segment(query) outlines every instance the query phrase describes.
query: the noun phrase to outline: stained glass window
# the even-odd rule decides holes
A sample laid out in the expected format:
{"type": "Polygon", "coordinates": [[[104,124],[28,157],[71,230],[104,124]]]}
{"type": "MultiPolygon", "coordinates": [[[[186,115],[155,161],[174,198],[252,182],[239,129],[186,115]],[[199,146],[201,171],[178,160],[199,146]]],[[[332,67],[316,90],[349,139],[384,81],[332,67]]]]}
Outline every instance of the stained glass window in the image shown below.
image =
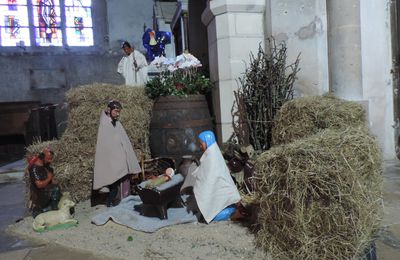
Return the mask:
{"type": "Polygon", "coordinates": [[[34,29],[35,41],[37,46],[62,46],[62,37],[61,22],[59,0],[32,0],[33,7],[34,25],[34,29]]]}
{"type": "Polygon", "coordinates": [[[67,44],[70,46],[89,46],[93,45],[93,30],[91,10],[91,0],[65,0],[65,8],[66,26],[67,44]]]}
{"type": "Polygon", "coordinates": [[[91,0],[65,0],[60,2],[60,0],[0,0],[0,46],[31,46],[31,39],[34,40],[35,46],[62,46],[66,44],[70,46],[93,46],[92,2],[91,0]]]}
{"type": "Polygon", "coordinates": [[[0,46],[30,46],[29,21],[28,17],[27,0],[0,0],[0,46]]]}

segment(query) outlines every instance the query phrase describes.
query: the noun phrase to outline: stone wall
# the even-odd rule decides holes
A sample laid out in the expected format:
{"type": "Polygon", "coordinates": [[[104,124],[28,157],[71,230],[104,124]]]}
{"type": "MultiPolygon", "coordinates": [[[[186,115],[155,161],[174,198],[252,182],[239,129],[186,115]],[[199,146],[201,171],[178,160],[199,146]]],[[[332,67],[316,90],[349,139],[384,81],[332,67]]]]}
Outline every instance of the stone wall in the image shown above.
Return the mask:
{"type": "Polygon", "coordinates": [[[234,99],[233,91],[237,90],[238,84],[237,79],[242,76],[250,56],[250,52],[256,53],[260,44],[264,47],[264,20],[265,0],[250,0],[246,1],[236,0],[214,0],[209,2],[208,6],[202,16],[203,23],[207,25],[208,38],[209,58],[210,79],[215,85],[213,96],[214,111],[216,119],[217,135],[220,142],[226,141],[232,135],[232,116],[231,111],[234,99]]]}
{"type": "Polygon", "coordinates": [[[243,73],[251,51],[255,52],[259,43],[266,37],[273,36],[278,42],[286,41],[288,49],[288,63],[292,63],[300,52],[300,70],[295,87],[295,96],[321,95],[330,92],[341,98],[362,103],[366,108],[369,126],[380,142],[385,159],[395,158],[394,113],[393,103],[394,84],[392,78],[392,33],[390,13],[392,2],[388,0],[379,1],[343,0],[328,1],[310,0],[293,1],[289,0],[250,0],[245,2],[238,0],[212,0],[203,14],[203,22],[208,26],[208,40],[211,80],[215,82],[214,105],[216,115],[219,141],[225,142],[232,132],[231,125],[232,121],[231,110],[233,103],[233,92],[237,87],[236,81],[243,73]]]}

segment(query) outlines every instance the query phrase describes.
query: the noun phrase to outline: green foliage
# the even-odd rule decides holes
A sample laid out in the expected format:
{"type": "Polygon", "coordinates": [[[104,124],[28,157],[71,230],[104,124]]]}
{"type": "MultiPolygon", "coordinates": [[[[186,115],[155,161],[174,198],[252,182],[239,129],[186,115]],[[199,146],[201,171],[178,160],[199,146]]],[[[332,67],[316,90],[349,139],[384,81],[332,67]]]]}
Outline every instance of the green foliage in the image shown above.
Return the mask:
{"type": "Polygon", "coordinates": [[[146,84],[145,89],[147,96],[152,99],[156,99],[157,97],[164,96],[172,95],[181,96],[199,94],[206,94],[210,91],[212,86],[210,80],[195,68],[190,68],[188,69],[179,69],[173,72],[165,71],[160,74],[152,79],[146,84]]]}

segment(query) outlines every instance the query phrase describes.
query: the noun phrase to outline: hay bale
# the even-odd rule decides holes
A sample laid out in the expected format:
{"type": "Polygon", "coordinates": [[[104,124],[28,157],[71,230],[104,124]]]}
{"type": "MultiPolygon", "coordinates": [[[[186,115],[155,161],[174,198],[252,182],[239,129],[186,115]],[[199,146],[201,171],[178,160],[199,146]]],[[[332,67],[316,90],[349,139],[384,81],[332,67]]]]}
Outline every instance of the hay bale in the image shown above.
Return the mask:
{"type": "Polygon", "coordinates": [[[120,101],[123,107],[120,120],[124,127],[134,146],[138,156],[143,155],[150,158],[149,138],[149,128],[151,113],[153,103],[145,94],[144,88],[121,86],[117,86],[106,84],[94,84],[71,89],[66,94],[66,100],[70,107],[70,111],[66,130],[65,134],[78,138],[80,142],[96,144],[97,133],[100,114],[109,100],[114,99],[120,101]]]}
{"type": "Polygon", "coordinates": [[[365,124],[365,112],[362,106],[358,103],[339,99],[332,96],[315,96],[313,97],[304,97],[295,99],[287,102],[282,106],[278,115],[274,121],[274,125],[272,133],[272,141],[274,145],[288,143],[300,138],[312,135],[323,129],[330,128],[337,128],[352,126],[357,126],[365,124]]]}
{"type": "MultiPolygon", "coordinates": [[[[59,140],[53,140],[51,141],[40,142],[40,141],[34,143],[26,148],[26,158],[29,158],[38,154],[43,151],[43,150],[45,147],[49,147],[53,149],[59,149],[59,140]]],[[[54,158],[54,161],[57,161],[57,158],[54,158]]]]}
{"type": "Polygon", "coordinates": [[[327,129],[307,138],[300,139],[292,143],[275,147],[259,156],[256,162],[256,173],[255,180],[256,195],[260,203],[260,212],[258,218],[259,231],[257,233],[257,243],[272,254],[273,258],[286,257],[290,259],[351,259],[360,255],[370,242],[378,227],[382,211],[382,164],[381,153],[376,141],[368,132],[365,127],[340,129],[327,129]]]}
{"type": "Polygon", "coordinates": [[[63,191],[68,191],[76,202],[88,199],[91,193],[93,174],[95,150],[100,113],[104,110],[109,100],[114,99],[122,103],[123,109],[121,113],[120,120],[124,127],[135,149],[136,155],[140,157],[150,158],[150,151],[148,139],[152,105],[152,101],[145,95],[144,88],[121,86],[116,86],[108,84],[93,84],[70,89],[66,94],[66,100],[70,109],[68,118],[67,127],[62,137],[58,141],[39,143],[32,145],[28,148],[27,156],[33,153],[39,152],[44,146],[48,145],[54,150],[55,154],[53,165],[55,172],[55,178],[60,185],[63,191]]]}
{"type": "MultiPolygon", "coordinates": [[[[85,146],[78,142],[74,145],[71,146],[72,140],[61,139],[63,140],[57,140],[42,142],[38,142],[31,145],[27,148],[27,159],[31,156],[36,155],[42,151],[44,147],[49,147],[55,152],[55,156],[52,165],[55,171],[55,180],[60,186],[63,192],[66,191],[73,192],[72,197],[76,202],[86,198],[91,192],[92,182],[92,178],[88,177],[93,173],[94,157],[92,158],[88,157],[95,151],[83,153],[82,154],[79,147],[83,147],[85,146]]],[[[29,179],[26,179],[27,188],[29,187],[29,179]]],[[[29,189],[27,189],[28,194],[29,194],[29,189]]]]}

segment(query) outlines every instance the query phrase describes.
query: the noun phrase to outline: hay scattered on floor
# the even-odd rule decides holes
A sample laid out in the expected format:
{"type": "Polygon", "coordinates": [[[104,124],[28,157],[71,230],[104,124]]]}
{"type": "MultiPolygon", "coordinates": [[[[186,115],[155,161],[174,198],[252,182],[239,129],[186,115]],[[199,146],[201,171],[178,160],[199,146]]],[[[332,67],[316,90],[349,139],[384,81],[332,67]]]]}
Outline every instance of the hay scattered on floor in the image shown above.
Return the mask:
{"type": "Polygon", "coordinates": [[[352,126],[358,126],[364,124],[365,120],[365,112],[362,106],[358,103],[339,99],[332,96],[317,96],[313,97],[305,97],[299,98],[286,102],[281,108],[277,118],[275,119],[272,137],[273,145],[288,143],[300,138],[314,134],[321,130],[328,128],[337,128],[352,126]]]}
{"type": "MultiPolygon", "coordinates": [[[[272,254],[273,258],[287,257],[291,259],[348,259],[357,258],[369,244],[378,227],[382,212],[382,165],[381,152],[375,139],[370,135],[365,126],[356,128],[334,129],[323,130],[316,134],[285,145],[277,146],[259,156],[256,162],[256,195],[260,202],[260,211],[258,221],[260,228],[257,234],[257,243],[267,251],[272,254]]],[[[349,114],[355,120],[360,117],[349,114]]],[[[334,125],[334,122],[326,121],[324,123],[334,125]]]]}
{"type": "Polygon", "coordinates": [[[100,113],[104,110],[108,101],[112,99],[120,101],[123,107],[121,114],[120,119],[135,149],[136,154],[139,159],[142,155],[146,158],[150,158],[149,138],[149,127],[151,115],[152,101],[145,96],[144,88],[122,86],[118,86],[107,84],[92,84],[71,89],[66,94],[66,99],[70,110],[67,125],[65,132],[61,138],[52,142],[36,143],[27,148],[27,155],[35,154],[40,151],[45,146],[49,146],[54,150],[56,155],[53,164],[55,171],[55,177],[63,191],[69,191],[73,197],[77,202],[85,200],[90,197],[93,177],[94,159],[100,113]]]}

